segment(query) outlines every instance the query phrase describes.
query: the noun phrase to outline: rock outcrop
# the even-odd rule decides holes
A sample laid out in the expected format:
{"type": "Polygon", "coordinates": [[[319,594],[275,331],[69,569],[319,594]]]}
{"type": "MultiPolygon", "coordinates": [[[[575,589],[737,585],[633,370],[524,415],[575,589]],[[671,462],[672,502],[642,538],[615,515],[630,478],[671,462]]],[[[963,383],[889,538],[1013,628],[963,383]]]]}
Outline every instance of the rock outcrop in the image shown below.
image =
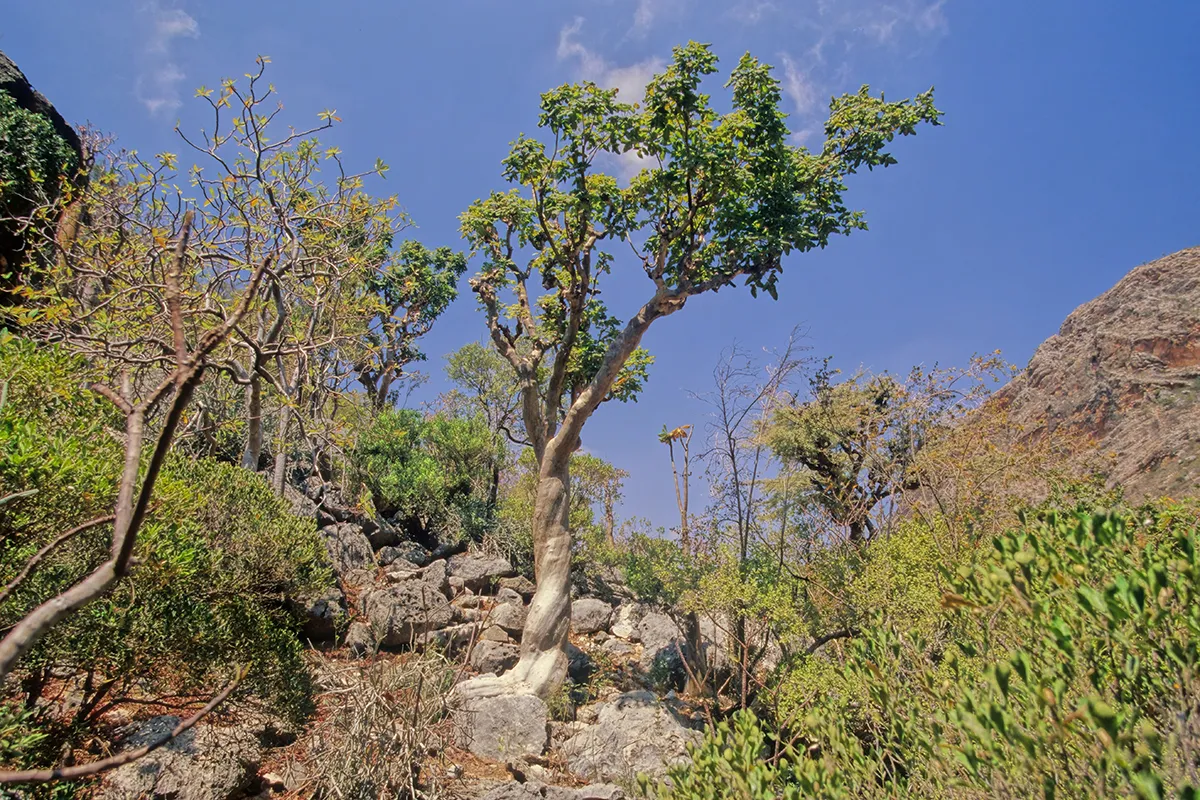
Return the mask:
{"type": "Polygon", "coordinates": [[[1010,419],[1034,437],[1041,432],[1062,432],[1082,436],[1096,444],[1101,467],[1110,484],[1124,486],[1126,499],[1135,500],[1195,493],[1200,483],[1200,251],[1199,247],[1184,250],[1135,268],[1110,290],[1073,311],[1058,333],[1039,346],[1027,368],[996,396],[1008,408],[1010,419]]]}

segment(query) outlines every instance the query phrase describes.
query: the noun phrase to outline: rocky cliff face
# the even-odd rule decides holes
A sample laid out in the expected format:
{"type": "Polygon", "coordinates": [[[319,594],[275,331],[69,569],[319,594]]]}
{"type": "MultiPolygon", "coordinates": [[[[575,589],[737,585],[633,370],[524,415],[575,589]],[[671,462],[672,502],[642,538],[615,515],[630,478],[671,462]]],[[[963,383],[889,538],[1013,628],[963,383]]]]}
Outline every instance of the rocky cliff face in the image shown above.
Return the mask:
{"type": "Polygon", "coordinates": [[[1059,333],[1040,345],[1026,370],[1000,392],[997,399],[1007,404],[1012,418],[1031,433],[1064,430],[1096,442],[1109,483],[1124,485],[1127,498],[1135,501],[1162,496],[1180,497],[1200,493],[1200,246],[1137,267],[1108,292],[1076,309],[1065,321],[1059,333]]]}

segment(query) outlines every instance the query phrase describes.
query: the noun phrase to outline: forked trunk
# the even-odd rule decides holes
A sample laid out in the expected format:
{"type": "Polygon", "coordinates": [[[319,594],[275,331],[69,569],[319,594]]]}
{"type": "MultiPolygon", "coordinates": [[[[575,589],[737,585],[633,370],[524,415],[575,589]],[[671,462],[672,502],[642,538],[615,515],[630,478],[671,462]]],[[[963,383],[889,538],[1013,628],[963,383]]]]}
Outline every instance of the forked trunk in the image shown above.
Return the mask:
{"type": "Polygon", "coordinates": [[[520,661],[506,678],[523,683],[533,693],[545,699],[561,686],[567,671],[566,646],[570,623],[570,586],[571,544],[569,525],[569,451],[560,455],[552,442],[547,449],[540,472],[533,516],[533,531],[536,589],[530,605],[523,633],[520,661]]]}

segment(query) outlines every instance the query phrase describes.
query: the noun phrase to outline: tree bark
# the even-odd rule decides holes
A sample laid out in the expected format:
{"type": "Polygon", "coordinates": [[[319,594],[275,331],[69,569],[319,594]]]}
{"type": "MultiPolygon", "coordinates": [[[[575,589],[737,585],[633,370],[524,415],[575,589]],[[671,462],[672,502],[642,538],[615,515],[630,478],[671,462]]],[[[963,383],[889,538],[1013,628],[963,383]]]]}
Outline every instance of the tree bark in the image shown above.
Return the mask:
{"type": "Polygon", "coordinates": [[[286,475],[287,457],[286,449],[287,445],[287,435],[292,412],[285,406],[280,413],[278,448],[275,455],[272,487],[276,495],[283,496],[286,475]]]}
{"type": "Polygon", "coordinates": [[[560,439],[549,444],[540,471],[533,517],[533,530],[536,589],[530,605],[523,633],[520,660],[511,672],[511,679],[525,684],[531,692],[545,699],[561,686],[567,669],[566,645],[570,624],[570,595],[571,539],[569,527],[570,492],[569,483],[569,450],[560,439]]]}
{"type": "Polygon", "coordinates": [[[252,375],[246,390],[247,408],[247,439],[241,462],[242,467],[256,473],[260,461],[263,441],[261,392],[261,379],[256,375],[252,375]]]}

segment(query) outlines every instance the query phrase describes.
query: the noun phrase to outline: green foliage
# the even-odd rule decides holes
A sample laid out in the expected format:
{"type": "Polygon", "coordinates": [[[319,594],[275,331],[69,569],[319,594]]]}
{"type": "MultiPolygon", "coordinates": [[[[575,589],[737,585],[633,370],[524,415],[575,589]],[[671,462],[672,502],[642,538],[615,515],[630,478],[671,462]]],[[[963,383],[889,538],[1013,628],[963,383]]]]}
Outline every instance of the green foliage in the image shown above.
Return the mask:
{"type": "MultiPolygon", "coordinates": [[[[787,749],[781,770],[762,775],[762,795],[737,795],[748,766],[744,748],[762,745],[749,729],[730,747],[728,728],[716,733],[672,779],[676,786],[701,787],[715,783],[733,794],[661,794],[665,797],[747,796],[860,797],[1194,797],[1200,727],[1194,713],[1200,694],[1200,566],[1194,510],[1170,507],[1118,514],[1043,514],[996,538],[988,552],[940,576],[947,589],[933,620],[926,591],[917,592],[915,604],[893,603],[895,590],[875,579],[866,582],[882,605],[847,648],[810,657],[795,671],[794,695],[775,724],[804,747],[799,755],[787,749]]],[[[921,537],[913,537],[884,559],[899,569],[923,560],[921,537]]]]}
{"type": "Polygon", "coordinates": [[[487,506],[487,487],[499,442],[479,417],[460,418],[439,414],[427,417],[411,409],[383,411],[361,435],[352,455],[352,461],[361,479],[371,492],[376,509],[382,513],[396,516],[418,532],[460,534],[477,540],[491,523],[491,513],[487,506]]]}
{"type": "Polygon", "coordinates": [[[71,146],[56,133],[51,122],[44,116],[21,108],[7,92],[0,90],[0,217],[7,219],[27,215],[35,206],[58,196],[62,180],[79,167],[77,155],[71,146]]]}
{"type": "Polygon", "coordinates": [[[799,757],[789,748],[776,759],[767,735],[752,711],[739,711],[729,720],[720,722],[699,746],[689,745],[689,763],[669,768],[670,786],[655,787],[644,775],[639,777],[639,787],[645,796],[661,800],[792,800],[807,796],[801,793],[800,787],[790,782],[790,765],[799,757]]]}
{"type": "MultiPolygon", "coordinates": [[[[72,737],[122,702],[159,694],[203,698],[227,681],[236,666],[250,669],[243,689],[297,720],[311,711],[311,686],[298,634],[300,621],[290,602],[328,588],[333,580],[313,521],[293,517],[261,478],[225,463],[171,457],[165,465],[135,551],[136,568],[109,593],[54,626],[21,663],[21,691],[38,695],[50,676],[74,675],[81,681],[75,718],[42,720],[43,729],[72,737]]],[[[112,512],[123,450],[111,405],[80,387],[91,374],[87,365],[56,350],[9,337],[0,349],[0,378],[7,382],[7,399],[0,411],[0,495],[10,498],[0,506],[0,583],[10,582],[38,549],[71,528],[112,512]]],[[[33,607],[80,579],[108,556],[110,526],[100,523],[78,534],[39,565],[0,606],[0,625],[8,627],[33,607]]]]}

